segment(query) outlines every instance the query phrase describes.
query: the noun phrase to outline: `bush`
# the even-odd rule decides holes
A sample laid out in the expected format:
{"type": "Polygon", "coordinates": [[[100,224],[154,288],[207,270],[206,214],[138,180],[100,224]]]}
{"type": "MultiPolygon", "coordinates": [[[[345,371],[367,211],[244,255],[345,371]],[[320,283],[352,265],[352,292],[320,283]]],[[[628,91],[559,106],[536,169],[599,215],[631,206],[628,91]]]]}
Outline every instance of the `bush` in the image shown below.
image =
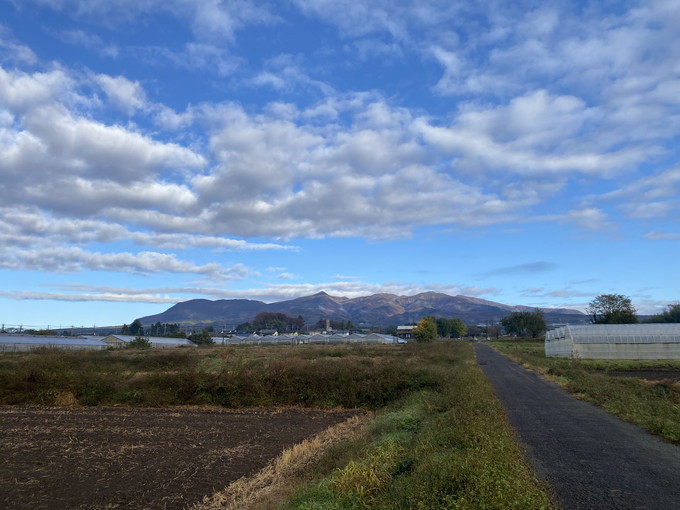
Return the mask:
{"type": "Polygon", "coordinates": [[[152,347],[152,345],[148,338],[137,335],[134,340],[131,341],[126,344],[126,348],[135,349],[148,349],[152,347]]]}

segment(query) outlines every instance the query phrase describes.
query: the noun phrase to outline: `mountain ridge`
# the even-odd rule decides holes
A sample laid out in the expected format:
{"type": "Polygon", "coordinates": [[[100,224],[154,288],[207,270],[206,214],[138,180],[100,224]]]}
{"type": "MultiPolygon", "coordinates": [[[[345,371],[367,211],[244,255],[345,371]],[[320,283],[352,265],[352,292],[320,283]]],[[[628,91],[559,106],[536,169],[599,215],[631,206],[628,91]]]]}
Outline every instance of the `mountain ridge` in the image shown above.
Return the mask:
{"type": "MultiPolygon", "coordinates": [[[[263,312],[283,313],[292,317],[303,316],[306,325],[312,325],[321,319],[352,321],[356,325],[383,327],[414,322],[427,315],[462,319],[467,325],[495,323],[513,311],[532,311],[536,308],[522,305],[508,305],[483,299],[459,295],[451,296],[447,294],[430,291],[410,296],[382,293],[354,298],[335,296],[322,291],[312,295],[271,303],[246,299],[231,299],[217,300],[195,299],[177,303],[163,313],[138,318],[145,326],[156,322],[204,325],[213,325],[230,328],[242,323],[252,321],[257,314],[263,312]]],[[[588,316],[577,310],[558,308],[541,308],[548,323],[584,323],[588,321],[588,316]]]]}

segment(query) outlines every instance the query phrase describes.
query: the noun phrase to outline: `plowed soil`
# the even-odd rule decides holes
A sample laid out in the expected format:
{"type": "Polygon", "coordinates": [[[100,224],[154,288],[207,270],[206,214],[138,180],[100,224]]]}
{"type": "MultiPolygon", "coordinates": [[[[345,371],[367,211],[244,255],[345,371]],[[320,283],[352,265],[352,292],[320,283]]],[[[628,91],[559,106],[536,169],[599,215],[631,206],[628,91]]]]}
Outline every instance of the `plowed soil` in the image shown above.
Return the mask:
{"type": "Polygon", "coordinates": [[[256,411],[236,411],[216,409],[173,409],[18,407],[0,407],[0,508],[13,510],[68,509],[182,509],[223,488],[240,477],[253,474],[288,447],[351,416],[353,412],[329,412],[295,409],[256,411]]]}
{"type": "Polygon", "coordinates": [[[660,380],[658,381],[668,380],[676,382],[680,382],[680,370],[619,370],[617,371],[612,371],[604,372],[608,375],[618,377],[632,377],[650,380],[660,380]]]}

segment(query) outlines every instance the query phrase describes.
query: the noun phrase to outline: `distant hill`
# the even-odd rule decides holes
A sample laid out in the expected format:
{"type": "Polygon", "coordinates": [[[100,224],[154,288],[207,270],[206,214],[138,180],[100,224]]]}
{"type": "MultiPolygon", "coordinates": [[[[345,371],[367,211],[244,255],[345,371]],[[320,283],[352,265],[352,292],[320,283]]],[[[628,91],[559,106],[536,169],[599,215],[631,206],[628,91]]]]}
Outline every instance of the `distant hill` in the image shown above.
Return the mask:
{"type": "MultiPolygon", "coordinates": [[[[144,325],[155,323],[180,323],[184,325],[208,325],[234,327],[239,324],[250,321],[260,312],[278,312],[293,317],[302,316],[307,325],[312,325],[321,319],[352,321],[355,325],[386,326],[415,322],[427,315],[433,315],[437,317],[460,318],[468,325],[494,323],[514,311],[534,311],[532,307],[514,306],[466,296],[451,296],[443,293],[427,292],[411,296],[401,296],[390,294],[378,294],[356,298],[336,297],[323,292],[312,295],[269,304],[260,301],[243,299],[217,300],[194,299],[176,304],[163,313],[139,318],[144,325]]],[[[543,312],[547,323],[588,323],[588,316],[576,310],[544,308],[543,312]]]]}

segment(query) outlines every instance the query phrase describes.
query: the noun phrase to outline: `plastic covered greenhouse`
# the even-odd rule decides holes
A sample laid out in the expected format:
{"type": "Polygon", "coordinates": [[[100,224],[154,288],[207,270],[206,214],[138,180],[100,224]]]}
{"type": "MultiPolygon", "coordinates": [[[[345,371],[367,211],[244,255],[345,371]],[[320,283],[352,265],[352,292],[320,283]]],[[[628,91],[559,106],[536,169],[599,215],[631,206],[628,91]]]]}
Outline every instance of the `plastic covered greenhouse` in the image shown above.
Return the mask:
{"type": "Polygon", "coordinates": [[[108,347],[106,343],[96,339],[88,339],[77,337],[60,337],[40,336],[18,335],[0,335],[0,353],[11,352],[21,352],[30,351],[42,348],[54,348],[70,350],[103,350],[108,347]]]}
{"type": "Polygon", "coordinates": [[[545,356],[590,359],[680,359],[680,324],[593,324],[591,325],[567,325],[547,332],[545,339],[545,356]]]}

